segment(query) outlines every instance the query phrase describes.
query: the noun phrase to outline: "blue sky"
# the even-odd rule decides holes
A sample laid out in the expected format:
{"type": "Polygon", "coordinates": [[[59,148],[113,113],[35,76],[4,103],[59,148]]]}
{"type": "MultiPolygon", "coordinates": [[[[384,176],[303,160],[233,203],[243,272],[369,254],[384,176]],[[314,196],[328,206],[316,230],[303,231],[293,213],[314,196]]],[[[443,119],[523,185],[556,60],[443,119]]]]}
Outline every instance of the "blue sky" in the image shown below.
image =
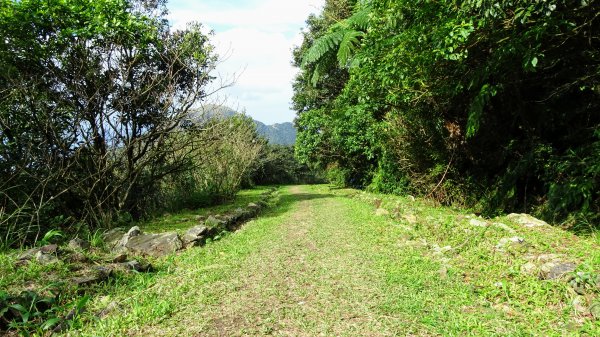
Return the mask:
{"type": "Polygon", "coordinates": [[[218,54],[222,56],[223,62],[219,65],[215,74],[226,82],[236,77],[234,86],[223,91],[214,99],[238,110],[245,110],[247,114],[258,120],[268,124],[292,121],[295,113],[289,109],[292,95],[291,83],[297,70],[291,66],[291,51],[294,45],[298,45],[301,41],[300,33],[308,14],[319,12],[325,0],[229,0],[199,0],[195,1],[171,0],[167,5],[170,11],[169,18],[175,28],[183,28],[187,22],[197,21],[214,30],[216,34],[212,39],[218,54]]]}

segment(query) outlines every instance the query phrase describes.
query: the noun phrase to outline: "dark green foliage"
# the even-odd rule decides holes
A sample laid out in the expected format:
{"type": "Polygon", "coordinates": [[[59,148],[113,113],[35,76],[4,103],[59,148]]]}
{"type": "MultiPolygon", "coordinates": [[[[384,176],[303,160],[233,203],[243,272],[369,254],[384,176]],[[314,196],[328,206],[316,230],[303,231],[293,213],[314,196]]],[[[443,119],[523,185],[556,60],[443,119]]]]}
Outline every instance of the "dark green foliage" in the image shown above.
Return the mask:
{"type": "Polygon", "coordinates": [[[533,212],[551,221],[572,224],[598,225],[600,213],[598,135],[600,123],[600,24],[597,15],[598,1],[437,1],[371,0],[350,7],[354,14],[335,22],[326,20],[331,14],[327,5],[321,17],[307,20],[309,32],[294,58],[306,60],[294,85],[298,132],[297,153],[305,160],[336,167],[345,172],[346,184],[364,186],[376,191],[418,194],[435,198],[441,202],[476,206],[488,214],[508,211],[533,212]],[[324,44],[341,27],[352,27],[353,18],[360,13],[367,23],[356,30],[364,32],[354,44],[352,63],[335,63],[328,55],[335,51],[347,54],[340,43],[324,44]],[[347,70],[348,77],[324,75],[347,70]],[[317,72],[318,78],[313,89],[308,85],[317,72]]]}
{"type": "Polygon", "coordinates": [[[8,330],[10,328],[18,331],[24,335],[28,335],[33,330],[39,329],[43,331],[51,330],[60,320],[57,316],[57,308],[59,300],[58,296],[42,296],[32,291],[24,291],[18,296],[11,296],[4,292],[0,292],[0,332],[8,330]]]}
{"type": "Polygon", "coordinates": [[[308,184],[321,182],[323,181],[318,172],[310,168],[305,164],[300,163],[295,156],[295,152],[293,146],[271,145],[266,145],[263,149],[255,168],[249,179],[255,184],[262,185],[287,184],[308,184]]]}

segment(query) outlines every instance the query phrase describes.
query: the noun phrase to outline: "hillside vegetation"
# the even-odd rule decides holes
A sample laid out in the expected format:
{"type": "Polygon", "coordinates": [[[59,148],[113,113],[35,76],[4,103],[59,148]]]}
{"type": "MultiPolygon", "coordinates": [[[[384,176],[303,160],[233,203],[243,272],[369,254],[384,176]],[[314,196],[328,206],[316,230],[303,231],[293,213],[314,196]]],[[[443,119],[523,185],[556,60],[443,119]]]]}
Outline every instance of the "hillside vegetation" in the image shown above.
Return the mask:
{"type": "Polygon", "coordinates": [[[294,51],[294,62],[301,71],[294,84],[298,131],[297,155],[328,170],[333,181],[343,185],[396,194],[408,193],[430,197],[444,204],[466,205],[488,215],[509,211],[531,212],[553,222],[581,228],[599,227],[600,206],[600,25],[598,1],[470,0],[466,1],[400,0],[327,0],[322,13],[308,18],[303,44],[294,51]]]}
{"type": "MultiPolygon", "coordinates": [[[[258,160],[275,151],[259,133],[253,120],[237,113],[222,119],[202,111],[199,106],[210,104],[213,94],[221,89],[212,74],[219,60],[202,24],[195,23],[180,31],[170,28],[164,1],[131,0],[88,0],[54,1],[0,1],[0,248],[34,244],[51,230],[88,235],[97,230],[127,224],[137,220],[183,209],[209,205],[231,199],[239,189],[267,179],[255,176],[270,170],[311,173],[291,157],[286,157],[285,167],[278,156],[271,156],[269,161],[258,160]]],[[[269,181],[280,183],[292,176],[281,174],[269,181]]]]}

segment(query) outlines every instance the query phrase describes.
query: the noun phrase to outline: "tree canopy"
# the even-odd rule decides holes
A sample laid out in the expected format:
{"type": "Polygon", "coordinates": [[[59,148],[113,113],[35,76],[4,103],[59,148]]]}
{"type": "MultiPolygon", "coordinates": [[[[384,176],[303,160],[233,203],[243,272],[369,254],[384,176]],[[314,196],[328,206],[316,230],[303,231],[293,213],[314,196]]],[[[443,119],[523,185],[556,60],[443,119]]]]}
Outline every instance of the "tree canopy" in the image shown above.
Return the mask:
{"type": "Polygon", "coordinates": [[[304,159],[329,168],[346,184],[384,192],[409,193],[432,197],[443,203],[467,205],[488,214],[506,211],[530,211],[553,221],[582,225],[598,224],[600,211],[600,99],[600,37],[597,1],[535,1],[531,0],[497,1],[492,0],[442,1],[367,0],[355,2],[328,0],[322,14],[308,18],[303,44],[295,50],[294,61],[301,71],[294,83],[294,106],[298,113],[296,123],[299,130],[297,154],[304,159]]]}

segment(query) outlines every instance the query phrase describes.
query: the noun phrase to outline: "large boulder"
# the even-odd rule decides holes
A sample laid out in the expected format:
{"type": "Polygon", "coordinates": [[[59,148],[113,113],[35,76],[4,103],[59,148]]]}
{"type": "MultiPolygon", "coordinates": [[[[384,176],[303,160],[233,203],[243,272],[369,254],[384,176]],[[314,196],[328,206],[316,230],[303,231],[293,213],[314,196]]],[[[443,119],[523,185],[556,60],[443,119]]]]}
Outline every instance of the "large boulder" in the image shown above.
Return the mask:
{"type": "MultiPolygon", "coordinates": [[[[127,244],[131,238],[141,235],[142,233],[138,226],[133,226],[135,227],[130,228],[127,232],[122,234],[119,239],[115,240],[116,234],[112,235],[113,237],[110,242],[106,242],[108,246],[113,252],[118,253],[124,253],[127,249],[127,244]]],[[[118,231],[114,233],[119,233],[118,231]]]]}
{"type": "Polygon", "coordinates": [[[114,228],[103,233],[102,238],[107,247],[111,249],[114,248],[127,232],[124,228],[114,228]]]}
{"type": "Polygon", "coordinates": [[[183,244],[176,232],[169,232],[171,233],[155,234],[142,234],[134,236],[128,239],[127,243],[125,244],[125,248],[133,253],[154,256],[162,256],[173,253],[183,248],[183,244]]]}

